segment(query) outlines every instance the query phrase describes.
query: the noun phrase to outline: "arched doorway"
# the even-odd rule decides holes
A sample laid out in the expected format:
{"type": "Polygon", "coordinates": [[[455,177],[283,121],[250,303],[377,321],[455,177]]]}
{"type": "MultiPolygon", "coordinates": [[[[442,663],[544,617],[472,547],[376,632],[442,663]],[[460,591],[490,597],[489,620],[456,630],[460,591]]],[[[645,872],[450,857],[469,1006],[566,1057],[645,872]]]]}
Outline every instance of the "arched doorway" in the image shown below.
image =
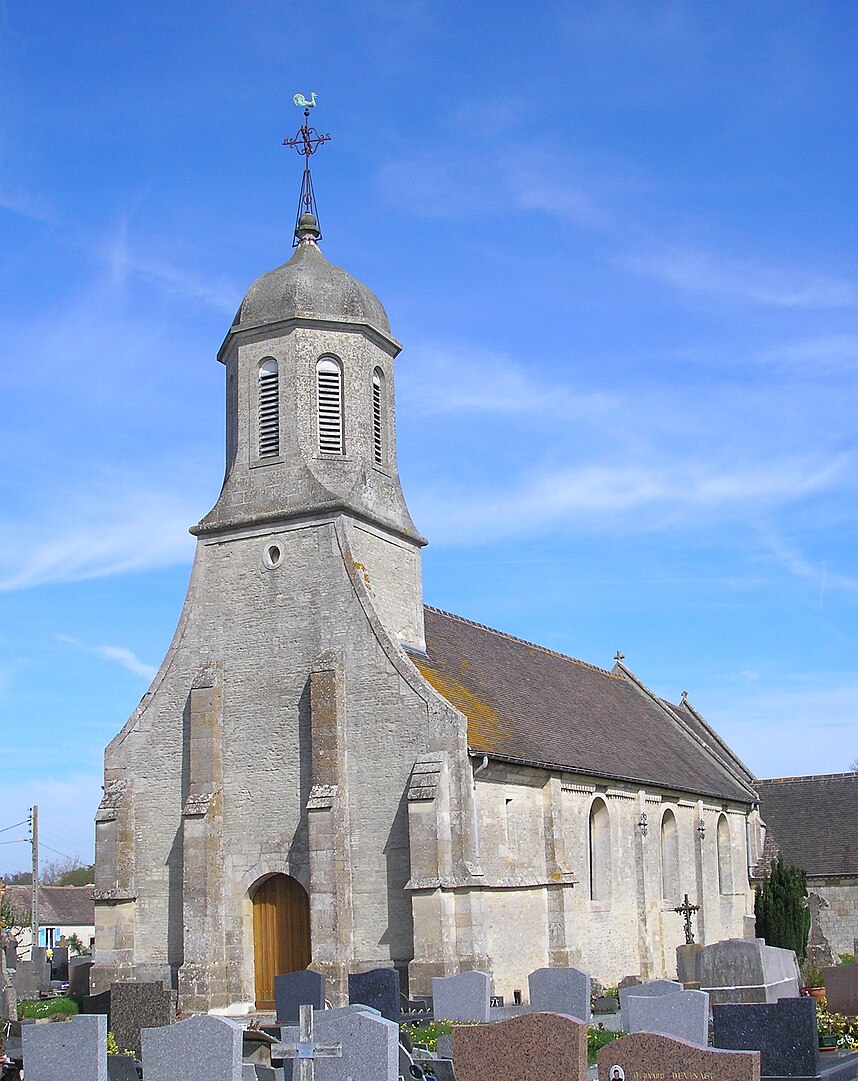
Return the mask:
{"type": "Polygon", "coordinates": [[[256,1008],[260,1010],[274,1010],[274,976],[306,968],[311,960],[310,920],[308,894],[297,880],[287,875],[275,874],[261,882],[252,892],[256,1008]]]}

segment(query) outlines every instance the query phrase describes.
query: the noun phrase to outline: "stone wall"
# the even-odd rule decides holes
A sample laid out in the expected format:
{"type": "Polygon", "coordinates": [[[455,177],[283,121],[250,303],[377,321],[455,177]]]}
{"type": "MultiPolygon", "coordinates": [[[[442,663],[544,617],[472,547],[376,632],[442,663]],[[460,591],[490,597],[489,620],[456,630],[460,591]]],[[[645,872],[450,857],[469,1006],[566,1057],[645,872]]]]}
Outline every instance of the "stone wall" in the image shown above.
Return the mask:
{"type": "Polygon", "coordinates": [[[838,876],[836,877],[813,877],[808,879],[808,891],[810,895],[816,894],[821,900],[818,918],[819,928],[832,953],[833,963],[837,963],[837,954],[843,952],[852,953],[858,934],[858,876],[838,876]]]}

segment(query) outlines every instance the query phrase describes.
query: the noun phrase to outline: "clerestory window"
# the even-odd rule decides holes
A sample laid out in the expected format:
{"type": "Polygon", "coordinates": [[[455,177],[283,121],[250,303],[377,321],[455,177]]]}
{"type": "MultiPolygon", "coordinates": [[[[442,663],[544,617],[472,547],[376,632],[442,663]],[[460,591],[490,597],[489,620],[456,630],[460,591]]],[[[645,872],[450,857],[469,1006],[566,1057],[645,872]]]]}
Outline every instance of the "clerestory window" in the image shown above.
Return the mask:
{"type": "Polygon", "coordinates": [[[260,363],[258,374],[258,453],[261,458],[279,455],[280,450],[279,435],[279,387],[278,364],[276,360],[269,358],[260,363]]]}
{"type": "Polygon", "coordinates": [[[342,455],[344,451],[343,416],[343,375],[341,363],[333,357],[323,357],[318,362],[316,368],[317,412],[318,447],[321,454],[342,455]]]}

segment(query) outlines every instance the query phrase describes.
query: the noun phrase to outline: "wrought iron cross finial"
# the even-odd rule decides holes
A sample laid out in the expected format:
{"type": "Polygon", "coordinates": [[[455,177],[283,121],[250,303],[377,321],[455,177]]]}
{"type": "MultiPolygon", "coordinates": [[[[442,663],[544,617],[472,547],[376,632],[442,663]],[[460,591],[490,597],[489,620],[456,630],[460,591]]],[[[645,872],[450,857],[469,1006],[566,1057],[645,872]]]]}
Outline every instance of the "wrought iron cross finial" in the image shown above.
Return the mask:
{"type": "Polygon", "coordinates": [[[322,236],[318,223],[318,215],[309,162],[312,155],[318,150],[319,146],[331,139],[330,134],[320,134],[316,128],[309,125],[310,109],[316,107],[316,92],[313,91],[309,100],[301,94],[294,94],[293,103],[304,110],[304,121],[299,130],[293,138],[283,140],[283,145],[295,149],[303,157],[305,162],[296,220],[294,247],[303,239],[319,240],[322,236]]]}
{"type": "Polygon", "coordinates": [[[686,944],[690,945],[694,943],[694,937],[691,926],[691,917],[693,913],[699,911],[699,905],[691,905],[689,901],[689,896],[685,893],[683,904],[674,908],[674,911],[683,915],[684,919],[684,928],[686,944]]]}
{"type": "Polygon", "coordinates": [[[625,655],[619,650],[615,653],[614,658],[617,662],[621,662],[625,659],[625,655]]]}

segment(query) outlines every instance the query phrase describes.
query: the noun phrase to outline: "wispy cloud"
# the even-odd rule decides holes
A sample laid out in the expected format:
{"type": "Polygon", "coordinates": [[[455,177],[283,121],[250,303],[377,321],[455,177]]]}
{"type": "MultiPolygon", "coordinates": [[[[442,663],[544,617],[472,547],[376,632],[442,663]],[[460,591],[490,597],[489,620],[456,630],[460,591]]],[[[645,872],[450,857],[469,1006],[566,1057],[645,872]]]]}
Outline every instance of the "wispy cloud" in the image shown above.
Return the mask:
{"type": "Polygon", "coordinates": [[[87,645],[74,638],[65,635],[57,634],[56,639],[61,642],[78,648],[116,663],[134,674],[150,680],[154,677],[157,671],[156,667],[143,662],[130,650],[124,647],[108,645],[87,645]]]}
{"type": "Polygon", "coordinates": [[[823,606],[826,591],[831,591],[858,594],[858,579],[837,572],[829,568],[826,561],[814,562],[809,560],[795,547],[789,544],[770,529],[761,530],[761,536],[764,546],[777,562],[793,576],[817,586],[819,593],[819,607],[823,606]]]}

